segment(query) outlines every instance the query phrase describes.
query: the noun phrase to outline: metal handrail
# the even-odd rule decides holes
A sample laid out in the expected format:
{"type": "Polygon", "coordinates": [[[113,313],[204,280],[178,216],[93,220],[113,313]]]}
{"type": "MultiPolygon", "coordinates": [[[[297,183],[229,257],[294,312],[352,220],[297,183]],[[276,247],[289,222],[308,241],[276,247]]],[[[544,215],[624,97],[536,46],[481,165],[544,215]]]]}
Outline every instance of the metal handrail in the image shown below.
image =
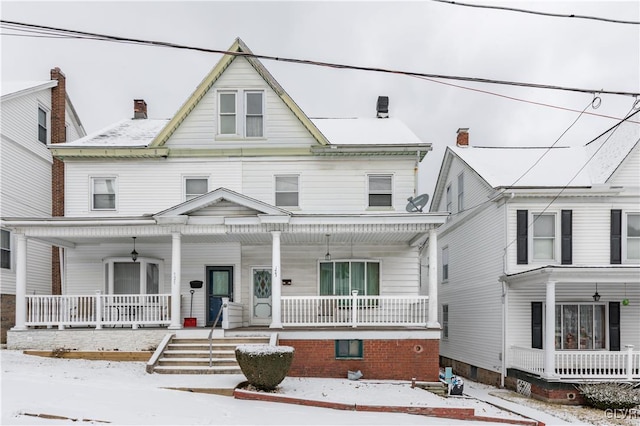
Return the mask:
{"type": "Polygon", "coordinates": [[[212,365],[212,338],[214,330],[222,314],[223,310],[228,305],[225,303],[223,303],[220,308],[213,324],[212,325],[210,332],[208,336],[209,342],[209,366],[211,369],[212,365]]]}

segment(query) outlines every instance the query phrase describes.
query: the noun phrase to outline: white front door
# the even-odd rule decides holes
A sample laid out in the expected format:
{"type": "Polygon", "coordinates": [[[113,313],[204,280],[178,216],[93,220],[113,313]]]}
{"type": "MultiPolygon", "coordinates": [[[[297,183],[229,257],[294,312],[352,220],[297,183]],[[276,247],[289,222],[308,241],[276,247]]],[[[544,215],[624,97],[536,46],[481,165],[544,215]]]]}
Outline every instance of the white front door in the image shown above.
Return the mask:
{"type": "Polygon", "coordinates": [[[257,324],[262,325],[271,323],[272,309],[272,279],[271,268],[265,268],[252,268],[252,324],[257,324]]]}

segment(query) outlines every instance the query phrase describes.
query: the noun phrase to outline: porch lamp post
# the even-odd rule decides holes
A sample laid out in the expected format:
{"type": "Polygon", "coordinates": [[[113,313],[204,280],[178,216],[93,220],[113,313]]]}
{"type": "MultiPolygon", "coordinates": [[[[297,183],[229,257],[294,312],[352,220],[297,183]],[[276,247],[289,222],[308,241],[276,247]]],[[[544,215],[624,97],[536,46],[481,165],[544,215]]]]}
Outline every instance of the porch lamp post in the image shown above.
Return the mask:
{"type": "Polygon", "coordinates": [[[594,301],[596,302],[600,300],[601,296],[599,294],[597,290],[597,281],[596,284],[596,291],[594,295],[592,296],[594,301]]]}
{"type": "Polygon", "coordinates": [[[138,257],[138,253],[135,249],[135,245],[136,237],[132,237],[133,241],[133,250],[131,253],[131,257],[134,263],[135,262],[136,262],[138,257]]]}

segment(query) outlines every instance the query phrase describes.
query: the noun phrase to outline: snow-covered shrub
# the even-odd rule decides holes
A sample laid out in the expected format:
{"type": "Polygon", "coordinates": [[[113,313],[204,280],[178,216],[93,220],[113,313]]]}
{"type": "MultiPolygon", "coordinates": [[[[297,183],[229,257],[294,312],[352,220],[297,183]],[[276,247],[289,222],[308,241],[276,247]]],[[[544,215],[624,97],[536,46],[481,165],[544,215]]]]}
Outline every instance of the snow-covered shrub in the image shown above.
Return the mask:
{"type": "Polygon", "coordinates": [[[275,389],[285,378],[290,368],[293,358],[294,352],[294,348],[289,346],[272,346],[264,344],[246,344],[237,346],[235,352],[236,358],[241,369],[250,384],[260,390],[269,391],[275,389]]]}
{"type": "Polygon", "coordinates": [[[596,383],[582,384],[577,387],[589,405],[602,410],[611,409],[629,409],[640,405],[640,387],[631,383],[604,382],[602,383],[596,383]]]}

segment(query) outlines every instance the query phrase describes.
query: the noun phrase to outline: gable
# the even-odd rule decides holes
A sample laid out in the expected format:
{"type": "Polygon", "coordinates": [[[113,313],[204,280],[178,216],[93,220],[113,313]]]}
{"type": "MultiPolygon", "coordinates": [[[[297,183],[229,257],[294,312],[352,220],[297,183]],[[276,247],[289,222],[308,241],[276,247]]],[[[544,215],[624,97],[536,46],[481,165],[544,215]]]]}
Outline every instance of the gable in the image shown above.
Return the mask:
{"type": "Polygon", "coordinates": [[[614,171],[612,175],[606,182],[614,186],[633,186],[637,187],[640,186],[640,142],[637,141],[631,152],[627,155],[618,168],[614,171]]]}

